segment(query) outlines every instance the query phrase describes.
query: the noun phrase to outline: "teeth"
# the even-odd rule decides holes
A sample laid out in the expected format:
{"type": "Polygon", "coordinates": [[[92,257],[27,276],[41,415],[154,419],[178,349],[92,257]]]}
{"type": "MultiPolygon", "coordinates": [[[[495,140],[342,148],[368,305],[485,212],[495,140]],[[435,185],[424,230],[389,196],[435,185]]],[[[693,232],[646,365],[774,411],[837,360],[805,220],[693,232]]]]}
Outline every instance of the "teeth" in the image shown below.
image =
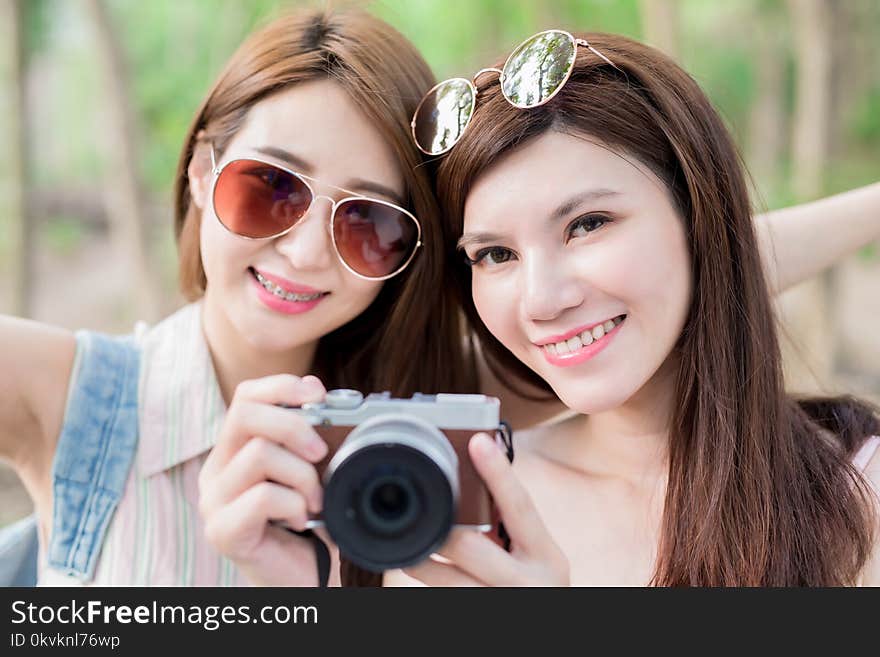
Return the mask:
{"type": "Polygon", "coordinates": [[[590,330],[584,332],[565,341],[544,345],[543,348],[553,355],[559,355],[566,354],[577,351],[583,347],[588,346],[594,342],[601,339],[623,321],[626,316],[619,316],[594,327],[590,330]]]}
{"type": "Polygon", "coordinates": [[[321,297],[324,293],[319,293],[308,295],[294,293],[285,291],[283,288],[273,283],[257,272],[254,272],[258,281],[268,291],[278,297],[293,302],[302,302],[314,300],[321,297]]]}

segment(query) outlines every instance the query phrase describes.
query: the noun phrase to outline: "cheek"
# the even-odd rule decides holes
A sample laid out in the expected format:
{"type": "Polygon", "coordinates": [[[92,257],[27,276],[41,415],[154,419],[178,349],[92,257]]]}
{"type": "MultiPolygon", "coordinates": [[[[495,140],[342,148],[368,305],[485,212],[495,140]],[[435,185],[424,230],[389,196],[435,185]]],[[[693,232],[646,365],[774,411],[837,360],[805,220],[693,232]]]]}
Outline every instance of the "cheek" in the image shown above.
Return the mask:
{"type": "Polygon", "coordinates": [[[691,301],[691,285],[690,258],[682,229],[654,235],[652,248],[644,250],[642,257],[636,260],[633,266],[632,284],[630,291],[635,319],[644,332],[649,346],[664,358],[673,350],[683,331],[691,301]]]}
{"type": "Polygon", "coordinates": [[[650,317],[677,318],[683,306],[687,306],[690,296],[690,259],[682,226],[677,217],[669,217],[664,220],[659,217],[648,225],[633,231],[629,239],[623,240],[605,255],[596,270],[596,275],[606,281],[616,289],[616,295],[634,310],[650,317]]]}
{"type": "Polygon", "coordinates": [[[357,307],[359,312],[365,309],[375,300],[382,288],[384,282],[368,281],[352,276],[346,272],[345,287],[346,295],[352,299],[351,306],[357,307]]]}
{"type": "Polygon", "coordinates": [[[475,307],[482,321],[491,334],[506,345],[510,343],[511,334],[515,329],[517,318],[516,305],[517,299],[511,295],[511,290],[496,276],[475,275],[472,284],[472,294],[475,307]]]}
{"type": "Polygon", "coordinates": [[[236,237],[224,229],[215,218],[207,213],[203,214],[200,230],[200,246],[202,263],[208,282],[217,281],[235,274],[250,264],[249,258],[257,248],[256,244],[236,237]]]}
{"type": "Polygon", "coordinates": [[[217,237],[214,233],[214,228],[211,220],[207,217],[207,213],[203,213],[200,226],[200,249],[202,264],[207,278],[209,282],[214,278],[215,264],[217,260],[217,246],[216,248],[217,237]]]}

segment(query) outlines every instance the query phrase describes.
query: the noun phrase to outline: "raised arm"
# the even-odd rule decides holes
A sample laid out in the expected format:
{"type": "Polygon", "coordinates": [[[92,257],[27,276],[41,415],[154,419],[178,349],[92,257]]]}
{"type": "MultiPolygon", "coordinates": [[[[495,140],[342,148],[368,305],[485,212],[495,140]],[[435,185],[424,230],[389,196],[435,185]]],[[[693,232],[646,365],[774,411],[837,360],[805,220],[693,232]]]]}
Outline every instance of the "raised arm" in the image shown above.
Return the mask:
{"type": "Polygon", "coordinates": [[[75,352],[75,338],[71,332],[31,321],[0,315],[0,459],[11,463],[32,494],[35,487],[41,486],[49,472],[56,442],[62,425],[69,379],[75,352]]]}
{"type": "Polygon", "coordinates": [[[880,182],[813,202],[758,215],[755,220],[762,254],[773,294],[778,294],[820,272],[880,236],[880,182]]]}

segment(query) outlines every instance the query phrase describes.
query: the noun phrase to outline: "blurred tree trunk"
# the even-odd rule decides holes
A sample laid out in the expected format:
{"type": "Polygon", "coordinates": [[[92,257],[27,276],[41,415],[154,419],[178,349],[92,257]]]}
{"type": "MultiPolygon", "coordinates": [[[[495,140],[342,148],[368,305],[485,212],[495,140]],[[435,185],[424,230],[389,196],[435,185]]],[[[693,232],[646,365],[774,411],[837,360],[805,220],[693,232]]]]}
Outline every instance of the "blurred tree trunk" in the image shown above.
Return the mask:
{"type": "Polygon", "coordinates": [[[679,8],[677,0],[640,0],[640,10],[644,40],[651,45],[659,49],[674,59],[679,60],[679,8]]]}
{"type": "Polygon", "coordinates": [[[795,40],[797,69],[793,143],[793,157],[795,165],[793,172],[794,191],[800,201],[811,200],[822,195],[823,188],[823,173],[827,158],[831,96],[831,73],[832,61],[831,26],[832,12],[827,0],[788,0],[795,40]]]}
{"type": "Polygon", "coordinates": [[[761,3],[755,7],[753,39],[753,59],[757,77],[756,82],[755,100],[751,108],[749,122],[748,152],[749,170],[762,192],[776,187],[786,144],[785,78],[787,58],[787,47],[784,18],[777,6],[761,3]]]}
{"type": "Polygon", "coordinates": [[[31,312],[29,288],[33,281],[33,232],[29,216],[27,198],[28,173],[26,109],[25,41],[24,14],[26,7],[22,0],[0,0],[0,24],[5,32],[2,41],[5,45],[8,68],[8,82],[4,85],[8,93],[4,114],[7,118],[2,128],[8,137],[3,140],[7,145],[4,153],[8,168],[4,209],[9,238],[7,263],[10,289],[10,313],[27,318],[31,312]]]}
{"type": "Polygon", "coordinates": [[[851,0],[832,4],[834,18],[832,36],[832,100],[830,109],[832,130],[829,136],[829,157],[846,156],[847,144],[846,130],[850,112],[862,99],[865,92],[880,83],[880,70],[877,65],[880,60],[880,51],[877,30],[880,25],[880,4],[875,0],[851,0]]]}
{"type": "MultiPolygon", "coordinates": [[[[827,161],[830,126],[832,51],[831,37],[832,11],[828,0],[787,0],[795,40],[796,90],[792,139],[792,187],[798,202],[815,199],[823,194],[823,176],[827,161]]],[[[803,390],[823,390],[832,386],[838,350],[835,304],[837,282],[833,268],[816,280],[806,282],[785,295],[783,308],[788,330],[797,346],[788,348],[786,365],[790,383],[803,390]]],[[[784,249],[786,245],[777,245],[777,249],[784,249]]]]}
{"type": "Polygon", "coordinates": [[[101,0],[86,0],[85,5],[94,32],[97,55],[102,72],[107,114],[108,169],[105,200],[111,227],[111,240],[115,248],[126,254],[130,269],[127,276],[135,306],[134,311],[137,317],[152,321],[158,318],[158,289],[152,275],[147,235],[147,219],[138,165],[140,154],[137,144],[136,116],[130,101],[130,89],[123,50],[113,28],[105,3],[101,0]]]}

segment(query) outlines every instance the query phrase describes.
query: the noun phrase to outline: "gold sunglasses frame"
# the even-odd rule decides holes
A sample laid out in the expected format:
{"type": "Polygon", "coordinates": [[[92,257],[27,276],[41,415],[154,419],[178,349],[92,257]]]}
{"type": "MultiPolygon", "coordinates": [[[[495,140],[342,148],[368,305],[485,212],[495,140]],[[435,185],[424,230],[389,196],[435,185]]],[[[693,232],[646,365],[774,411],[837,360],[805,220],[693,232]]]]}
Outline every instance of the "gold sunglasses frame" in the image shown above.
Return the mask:
{"type": "Polygon", "coordinates": [[[413,115],[411,122],[411,131],[414,142],[421,152],[431,156],[440,156],[450,151],[459,141],[471,123],[478,93],[476,82],[481,75],[491,72],[498,73],[503,96],[511,105],[519,109],[531,109],[545,104],[558,94],[565,85],[573,72],[577,55],[577,46],[584,46],[614,68],[618,68],[603,54],[594,48],[587,40],[576,37],[566,30],[550,29],[535,34],[524,40],[512,50],[501,69],[493,68],[482,68],[470,79],[459,77],[446,79],[433,86],[422,98],[413,115]],[[573,53],[567,72],[562,80],[551,94],[539,102],[531,105],[520,105],[515,103],[504,93],[505,71],[513,58],[526,44],[546,34],[552,33],[559,34],[566,36],[572,45],[573,53]],[[416,135],[416,120],[423,105],[438,88],[456,81],[464,82],[471,90],[471,102],[467,122],[456,140],[442,151],[433,152],[423,149],[416,135]]]}
{"type": "Polygon", "coordinates": [[[222,227],[232,235],[246,240],[259,241],[275,239],[290,232],[312,208],[317,200],[322,198],[331,202],[330,219],[328,228],[335,255],[348,272],[363,280],[378,281],[387,280],[401,273],[412,261],[422,245],[422,233],[420,222],[411,212],[391,202],[362,195],[345,188],[322,182],[310,176],[294,171],[279,161],[263,156],[242,156],[229,159],[221,165],[217,164],[214,147],[211,143],[211,163],[213,176],[209,194],[214,215],[222,227]],[[279,169],[300,180],[310,192],[312,198],[302,215],[292,225],[276,234],[264,237],[252,237],[240,234],[225,225],[218,212],[215,201],[216,186],[222,172],[231,164],[240,161],[256,162],[279,169]],[[335,235],[334,226],[336,212],[339,206],[350,201],[368,201],[389,207],[401,212],[413,221],[417,229],[416,243],[407,259],[392,273],[379,277],[366,276],[354,270],[340,254],[335,235]],[[349,195],[337,201],[330,196],[316,194],[311,183],[323,185],[349,195]]]}

